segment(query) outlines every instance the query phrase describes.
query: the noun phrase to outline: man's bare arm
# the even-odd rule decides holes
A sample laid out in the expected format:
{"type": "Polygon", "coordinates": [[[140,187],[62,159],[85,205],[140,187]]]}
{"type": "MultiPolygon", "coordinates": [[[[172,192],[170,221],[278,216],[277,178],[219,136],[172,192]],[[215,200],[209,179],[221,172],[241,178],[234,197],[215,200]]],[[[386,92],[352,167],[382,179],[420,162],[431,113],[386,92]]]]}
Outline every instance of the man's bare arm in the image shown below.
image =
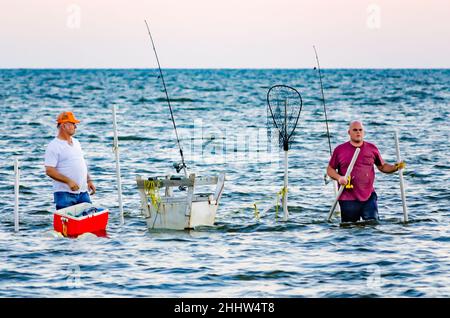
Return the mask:
{"type": "Polygon", "coordinates": [[[343,185],[347,184],[347,181],[344,176],[339,175],[335,169],[330,166],[327,167],[327,172],[328,176],[337,181],[338,181],[339,184],[343,185]]]}
{"type": "Polygon", "coordinates": [[[87,175],[87,182],[88,190],[89,190],[91,195],[95,194],[96,190],[96,189],[95,185],[94,185],[89,173],[87,175]]]}
{"type": "Polygon", "coordinates": [[[59,181],[65,183],[69,186],[72,191],[77,191],[79,188],[78,184],[71,179],[58,172],[56,168],[55,167],[45,166],[46,170],[46,174],[53,179],[57,181],[59,181]]]}
{"type": "Polygon", "coordinates": [[[327,172],[328,176],[337,181],[338,181],[340,176],[335,169],[334,169],[330,166],[327,167],[327,172]]]}
{"type": "Polygon", "coordinates": [[[387,163],[382,164],[384,165],[378,166],[377,165],[378,170],[384,173],[390,174],[395,172],[398,171],[398,166],[396,165],[389,164],[387,163]]]}

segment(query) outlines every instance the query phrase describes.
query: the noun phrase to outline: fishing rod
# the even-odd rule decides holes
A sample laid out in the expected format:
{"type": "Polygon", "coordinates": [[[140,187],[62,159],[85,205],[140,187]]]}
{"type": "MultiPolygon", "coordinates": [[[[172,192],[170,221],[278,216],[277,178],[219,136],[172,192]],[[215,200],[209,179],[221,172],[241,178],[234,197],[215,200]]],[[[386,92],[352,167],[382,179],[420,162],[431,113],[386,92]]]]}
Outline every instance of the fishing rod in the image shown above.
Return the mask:
{"type": "Polygon", "coordinates": [[[168,93],[163,75],[160,65],[159,59],[157,53],[152,36],[150,30],[150,29],[146,20],[144,20],[146,25],[147,29],[152,45],[156,58],[160,75],[164,89],[166,97],[167,102],[169,107],[171,118],[175,132],[176,136],[177,143],[181,157],[181,167],[178,163],[173,165],[178,173],[182,168],[183,170],[186,178],[187,176],[187,171],[182,147],[179,138],[176,123],[174,117],[172,108],[170,103],[170,99],[168,93]]]}
{"type": "MultiPolygon", "coordinates": [[[[317,51],[314,45],[313,44],[313,48],[315,53],[317,63],[317,67],[319,76],[321,91],[322,96],[322,100],[324,111],[326,125],[327,131],[327,137],[328,139],[330,158],[332,155],[331,141],[329,129],[328,120],[326,109],[326,105],[324,93],[323,86],[321,71],[320,64],[317,51]]],[[[334,192],[334,193],[337,197],[338,191],[339,190],[337,190],[339,186],[337,180],[333,186],[334,192]]],[[[325,173],[324,178],[325,184],[328,184],[329,181],[327,173],[325,173]]],[[[340,209],[338,206],[337,208],[338,212],[340,209]]]]}
{"type": "Polygon", "coordinates": [[[321,90],[323,107],[324,108],[325,120],[326,124],[328,141],[329,146],[330,158],[332,154],[332,151],[330,137],[328,122],[325,99],[323,87],[322,78],[319,60],[318,56],[317,51],[314,45],[313,46],[313,50],[314,48],[317,63],[317,67],[319,76],[321,90]]]}

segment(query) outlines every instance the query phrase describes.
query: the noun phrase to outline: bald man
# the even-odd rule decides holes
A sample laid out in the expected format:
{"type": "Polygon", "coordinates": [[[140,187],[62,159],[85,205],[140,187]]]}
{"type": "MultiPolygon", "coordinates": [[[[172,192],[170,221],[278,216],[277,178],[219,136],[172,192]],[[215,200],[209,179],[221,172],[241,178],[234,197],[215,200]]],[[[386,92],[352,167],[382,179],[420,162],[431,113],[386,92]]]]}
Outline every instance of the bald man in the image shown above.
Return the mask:
{"type": "Polygon", "coordinates": [[[394,164],[394,165],[384,162],[378,149],[375,145],[364,140],[365,131],[363,125],[360,121],[352,121],[348,128],[349,141],[338,146],[334,150],[327,169],[327,173],[332,179],[337,180],[341,186],[345,186],[349,181],[351,186],[345,188],[339,199],[339,203],[341,210],[341,222],[356,222],[362,219],[379,221],[377,202],[377,195],[374,188],[375,174],[374,166],[375,164],[380,172],[391,174],[406,166],[404,162],[394,164]],[[356,148],[360,148],[360,152],[350,176],[350,180],[344,178],[356,148]]]}

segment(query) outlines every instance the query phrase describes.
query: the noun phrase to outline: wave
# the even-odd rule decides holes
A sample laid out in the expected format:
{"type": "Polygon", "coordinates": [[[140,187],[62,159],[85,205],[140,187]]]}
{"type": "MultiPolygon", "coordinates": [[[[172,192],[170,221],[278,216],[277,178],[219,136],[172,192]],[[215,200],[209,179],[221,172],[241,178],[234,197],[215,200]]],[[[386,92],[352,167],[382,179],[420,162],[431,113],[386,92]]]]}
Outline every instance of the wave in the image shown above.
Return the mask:
{"type": "Polygon", "coordinates": [[[104,88],[99,86],[91,85],[89,85],[83,88],[86,90],[91,91],[100,90],[104,90],[104,88]]]}
{"type": "MultiPolygon", "coordinates": [[[[189,98],[170,98],[170,102],[182,103],[193,102],[199,102],[199,100],[197,100],[189,98]]],[[[160,97],[153,100],[156,102],[165,102],[168,100],[165,98],[160,97]]]]}

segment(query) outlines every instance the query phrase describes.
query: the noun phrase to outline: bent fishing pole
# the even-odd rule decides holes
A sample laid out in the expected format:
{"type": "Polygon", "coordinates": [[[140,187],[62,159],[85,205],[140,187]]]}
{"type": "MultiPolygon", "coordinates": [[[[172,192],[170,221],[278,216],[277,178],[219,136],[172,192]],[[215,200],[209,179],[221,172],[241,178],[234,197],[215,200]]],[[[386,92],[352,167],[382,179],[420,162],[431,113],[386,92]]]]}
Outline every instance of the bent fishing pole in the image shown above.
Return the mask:
{"type": "Polygon", "coordinates": [[[174,117],[172,108],[170,102],[169,94],[168,93],[163,75],[160,64],[157,52],[154,43],[150,30],[149,26],[146,20],[144,20],[146,25],[147,29],[155,55],[158,66],[159,71],[163,86],[165,92],[166,98],[170,112],[171,118],[173,125],[176,137],[177,143],[181,157],[181,165],[179,164],[174,164],[175,170],[176,168],[177,173],[183,169],[186,178],[188,176],[187,172],[187,168],[185,163],[183,151],[179,138],[176,123],[174,117]]]}
{"type": "MultiPolygon", "coordinates": [[[[313,45],[314,50],[317,63],[317,68],[319,77],[321,92],[322,97],[322,101],[324,112],[327,134],[329,149],[330,159],[332,155],[331,139],[330,136],[326,106],[322,78],[320,64],[317,51],[315,46],[313,45]]],[[[333,186],[335,196],[337,196],[337,191],[338,185],[337,180],[333,186]]],[[[324,180],[326,185],[328,183],[327,178],[328,177],[326,173],[325,172],[324,180]]]]}
{"type": "Polygon", "coordinates": [[[325,118],[327,133],[328,142],[329,146],[330,158],[332,154],[332,152],[330,137],[329,128],[327,115],[326,108],[325,98],[324,94],[322,78],[320,65],[318,55],[315,46],[313,46],[313,47],[315,54],[317,63],[317,67],[319,76],[321,90],[322,100],[325,118]]]}

